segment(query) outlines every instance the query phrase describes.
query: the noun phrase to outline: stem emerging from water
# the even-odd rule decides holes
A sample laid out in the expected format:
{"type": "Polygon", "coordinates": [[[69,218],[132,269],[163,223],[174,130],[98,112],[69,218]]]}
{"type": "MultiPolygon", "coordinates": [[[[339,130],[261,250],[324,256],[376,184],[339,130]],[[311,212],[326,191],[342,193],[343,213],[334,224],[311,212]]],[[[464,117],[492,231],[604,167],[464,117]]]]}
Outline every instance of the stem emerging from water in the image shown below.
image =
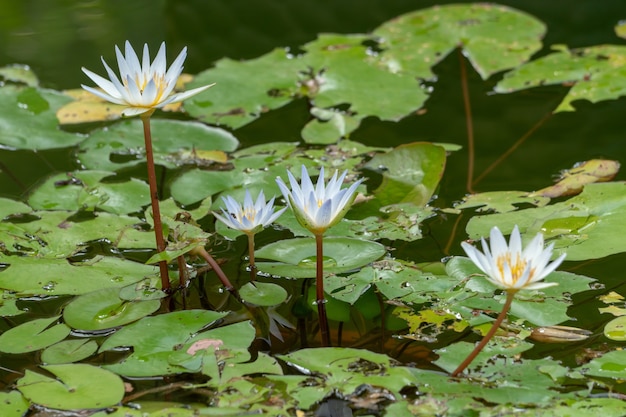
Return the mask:
{"type": "Polygon", "coordinates": [[[501,312],[496,319],[488,332],[470,354],[457,368],[450,376],[454,377],[458,376],[475,358],[479,354],[496,332],[506,317],[515,295],[516,291],[509,290],[507,293],[507,297],[505,303],[501,312]]]}
{"type": "Polygon", "coordinates": [[[460,62],[461,78],[461,84],[463,97],[463,101],[465,113],[467,135],[468,163],[468,168],[466,188],[469,193],[473,193],[473,181],[475,157],[474,136],[474,131],[469,91],[465,58],[460,47],[458,48],[458,54],[460,62]]]}
{"type": "Polygon", "coordinates": [[[325,348],[331,346],[330,343],[328,320],[326,314],[325,304],[326,302],[324,294],[323,281],[323,234],[315,234],[316,244],[316,302],[318,310],[319,321],[322,344],[325,348]]]}
{"type": "Polygon", "coordinates": [[[248,247],[249,257],[250,279],[253,283],[256,279],[257,273],[257,269],[255,263],[255,253],[254,255],[255,248],[254,233],[248,233],[248,247]]]}
{"type": "MultiPolygon", "coordinates": [[[[166,247],[161,220],[154,160],[150,124],[150,117],[153,112],[152,110],[141,115],[141,119],[143,123],[147,168],[148,181],[149,185],[153,220],[157,250],[159,253],[164,252],[166,247]]],[[[160,261],[159,264],[162,288],[166,292],[170,290],[170,283],[167,265],[167,261],[160,261]]]]}
{"type": "Polygon", "coordinates": [[[202,257],[209,264],[216,274],[226,289],[238,299],[240,298],[238,292],[231,283],[230,281],[219,265],[212,256],[208,253],[204,247],[199,246],[194,249],[193,253],[197,255],[202,257]]]}

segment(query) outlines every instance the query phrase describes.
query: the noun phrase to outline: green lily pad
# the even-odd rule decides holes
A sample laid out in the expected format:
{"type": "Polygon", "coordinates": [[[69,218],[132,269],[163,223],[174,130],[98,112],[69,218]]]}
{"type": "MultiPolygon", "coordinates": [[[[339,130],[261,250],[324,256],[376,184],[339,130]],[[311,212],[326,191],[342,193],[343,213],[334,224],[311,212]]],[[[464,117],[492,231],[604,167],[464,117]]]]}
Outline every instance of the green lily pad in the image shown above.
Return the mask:
{"type": "Polygon", "coordinates": [[[195,203],[213,195],[241,184],[243,175],[239,172],[235,171],[210,171],[197,169],[193,169],[184,172],[172,181],[170,185],[172,196],[175,200],[184,205],[195,203]]]}
{"type": "Polygon", "coordinates": [[[8,392],[0,392],[0,414],[5,417],[23,417],[29,409],[30,404],[19,391],[15,390],[8,392]]]}
{"type": "Polygon", "coordinates": [[[216,86],[185,101],[185,110],[193,117],[210,124],[223,124],[235,129],[253,121],[265,112],[281,107],[290,102],[297,90],[298,72],[306,70],[306,64],[297,59],[290,57],[288,51],[280,47],[258,58],[245,61],[234,60],[227,58],[218,61],[213,68],[200,73],[188,85],[189,89],[216,82],[216,86]]]}
{"type": "Polygon", "coordinates": [[[84,140],[84,136],[66,132],[58,128],[58,121],[56,117],[56,110],[73,99],[58,92],[32,87],[21,87],[6,85],[0,88],[0,133],[0,144],[13,149],[41,150],[59,148],[71,147],[84,140]]]}
{"type": "Polygon", "coordinates": [[[124,182],[101,182],[102,178],[115,176],[115,172],[105,171],[76,171],[71,173],[58,174],[51,177],[33,191],[28,200],[29,205],[36,210],[62,210],[73,211],[98,209],[112,213],[121,214],[140,212],[144,206],[150,204],[149,187],[145,182],[135,179],[131,179],[124,182]]]}
{"type": "Polygon", "coordinates": [[[157,268],[118,258],[108,257],[98,257],[89,262],[71,264],[66,259],[45,259],[13,256],[9,257],[0,256],[0,263],[9,264],[8,268],[0,271],[0,288],[14,291],[21,295],[71,295],[82,294],[106,288],[117,288],[129,285],[155,273],[157,268]],[[41,273],[42,268],[45,268],[46,274],[41,273]]]}
{"type": "MultiPolygon", "coordinates": [[[[152,119],[151,124],[152,139],[155,163],[169,168],[175,168],[182,165],[194,163],[188,159],[185,152],[209,150],[216,150],[226,152],[234,151],[238,145],[237,139],[227,131],[195,122],[188,122],[159,119],[152,119]]],[[[129,119],[117,123],[105,129],[94,132],[80,144],[78,154],[79,161],[88,169],[114,171],[145,163],[145,157],[143,127],[140,119],[129,119]]]]}
{"type": "Polygon", "coordinates": [[[58,320],[60,316],[54,317],[37,319],[26,322],[16,327],[11,328],[0,335],[0,352],[9,353],[24,353],[39,350],[56,343],[66,338],[72,330],[64,324],[60,324],[52,325],[58,320]]]}
{"type": "Polygon", "coordinates": [[[263,282],[248,282],[239,289],[239,293],[243,301],[259,306],[270,306],[279,305],[287,299],[288,295],[287,291],[282,287],[276,284],[263,282]]]}
{"type": "Polygon", "coordinates": [[[598,358],[595,358],[583,366],[583,372],[587,375],[616,379],[621,380],[626,379],[626,351],[619,350],[609,352],[598,358]]]}
{"type": "MultiPolygon", "coordinates": [[[[360,119],[369,116],[376,116],[383,120],[399,120],[421,108],[428,97],[426,90],[422,88],[413,75],[396,71],[391,71],[374,60],[364,44],[371,36],[361,35],[320,34],[317,39],[303,46],[307,53],[300,58],[311,68],[308,83],[308,94],[317,108],[330,108],[348,103],[350,112],[353,116],[344,130],[348,133],[356,128],[360,119]]],[[[329,140],[321,135],[319,140],[329,140]]],[[[342,136],[336,136],[337,140],[342,136]]]]}
{"type": "Polygon", "coordinates": [[[626,95],[626,83],[624,79],[626,72],[623,63],[626,58],[626,47],[619,45],[601,45],[571,50],[561,48],[553,53],[537,59],[508,72],[496,86],[495,91],[499,93],[507,93],[543,85],[573,83],[573,86],[553,112],[574,111],[573,101],[583,99],[594,103],[606,100],[611,100],[626,95]]]}
{"type": "Polygon", "coordinates": [[[486,79],[497,72],[516,67],[526,61],[542,47],[541,41],[546,31],[545,25],[537,19],[521,11],[505,6],[482,3],[480,4],[462,4],[440,5],[402,15],[387,22],[374,30],[373,34],[381,38],[380,43],[384,51],[381,61],[392,71],[409,73],[421,78],[433,79],[431,68],[441,61],[458,47],[462,48],[464,54],[482,78],[486,79]]]}
{"type": "Polygon", "coordinates": [[[555,256],[567,252],[567,261],[595,259],[626,251],[626,240],[622,238],[626,233],[626,223],[622,221],[626,213],[626,182],[606,182],[586,185],[581,194],[562,202],[543,207],[524,209],[511,212],[472,217],[465,228],[472,239],[478,239],[482,236],[488,236],[491,228],[496,224],[504,234],[508,234],[516,224],[524,235],[530,238],[540,231],[544,235],[547,241],[555,244],[555,256]]]}
{"type": "Polygon", "coordinates": [[[308,122],[302,131],[302,137],[306,143],[313,144],[330,144],[335,143],[340,139],[346,137],[359,126],[361,120],[345,112],[316,108],[312,108],[311,113],[315,118],[308,122]]]}
{"type": "Polygon", "coordinates": [[[65,306],[63,313],[64,321],[70,326],[75,329],[89,331],[108,329],[124,325],[140,319],[156,311],[160,306],[160,300],[136,301],[127,301],[119,298],[119,288],[109,288],[84,294],[73,299],[69,304],[65,306]]]}
{"type": "Polygon", "coordinates": [[[626,341],[626,316],[621,316],[613,319],[606,324],[604,328],[604,335],[608,338],[612,340],[619,341],[626,341]]]}
{"type": "Polygon", "coordinates": [[[95,366],[84,364],[62,364],[41,366],[42,369],[55,375],[56,379],[26,369],[25,376],[17,380],[17,388],[32,402],[50,408],[66,410],[104,408],[118,404],[124,396],[124,383],[120,377],[109,371],[95,366]]]}
{"type": "Polygon", "coordinates": [[[403,203],[411,203],[418,206],[425,206],[433,195],[443,174],[446,160],[446,152],[443,147],[426,142],[415,142],[409,144],[401,145],[386,153],[376,155],[366,164],[365,168],[381,173],[383,177],[381,185],[373,192],[381,206],[403,203]]]}
{"type": "Polygon", "coordinates": [[[33,208],[19,201],[6,198],[0,198],[0,220],[6,218],[7,216],[31,212],[33,208]]]}
{"type": "Polygon", "coordinates": [[[74,339],[70,340],[65,340],[48,347],[42,352],[41,357],[42,362],[46,364],[63,364],[77,362],[89,357],[97,351],[98,345],[95,340],[85,339],[74,339]]]}
{"type": "MultiPolygon", "coordinates": [[[[295,278],[307,278],[316,276],[316,249],[315,240],[310,238],[297,238],[284,240],[267,245],[256,251],[256,259],[269,259],[277,262],[257,262],[257,266],[260,271],[274,275],[295,278]]],[[[379,243],[357,239],[328,237],[324,241],[324,272],[329,273],[341,273],[356,269],[381,258],[386,252],[385,247],[379,243]]]]}
{"type": "MultiPolygon", "coordinates": [[[[122,375],[140,377],[172,374],[189,371],[184,367],[170,363],[170,357],[187,344],[191,344],[194,339],[202,338],[205,333],[197,333],[201,330],[213,324],[228,313],[202,310],[185,310],[149,317],[145,317],[136,322],[124,327],[106,339],[100,347],[100,353],[120,347],[133,347],[133,353],[119,363],[105,366],[104,367],[122,375]]],[[[225,344],[230,347],[226,339],[225,344]]]]}
{"type": "Polygon", "coordinates": [[[497,191],[493,192],[487,192],[475,194],[471,194],[464,197],[461,203],[455,205],[455,209],[459,209],[476,208],[476,211],[481,212],[495,211],[500,213],[514,211],[518,209],[517,204],[531,204],[539,207],[547,205],[550,201],[550,198],[541,196],[529,196],[529,193],[520,191],[497,191]]]}
{"type": "Polygon", "coordinates": [[[71,220],[67,219],[74,213],[62,211],[40,211],[31,213],[35,219],[28,222],[0,222],[0,239],[6,246],[14,249],[18,254],[49,258],[67,258],[80,250],[85,243],[103,239],[113,242],[120,242],[120,247],[134,247],[125,237],[133,233],[135,237],[141,236],[141,248],[151,248],[155,246],[153,233],[135,230],[135,226],[141,222],[137,218],[109,213],[98,213],[97,217],[80,221],[71,220]]]}
{"type": "Polygon", "coordinates": [[[36,87],[40,84],[37,76],[30,67],[26,65],[12,64],[0,68],[0,75],[4,80],[9,81],[16,83],[22,83],[27,85],[31,87],[36,87]]]}

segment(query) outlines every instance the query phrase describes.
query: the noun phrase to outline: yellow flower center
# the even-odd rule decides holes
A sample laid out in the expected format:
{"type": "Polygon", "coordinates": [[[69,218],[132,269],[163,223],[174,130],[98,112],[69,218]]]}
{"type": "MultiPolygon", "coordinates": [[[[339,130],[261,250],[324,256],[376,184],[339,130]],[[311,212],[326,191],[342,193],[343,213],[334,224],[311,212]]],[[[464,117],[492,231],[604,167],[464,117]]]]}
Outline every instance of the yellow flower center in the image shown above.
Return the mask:
{"type": "MultiPolygon", "coordinates": [[[[497,266],[501,277],[504,277],[505,265],[507,263],[511,272],[512,285],[515,285],[525,272],[527,265],[527,260],[522,258],[519,253],[515,255],[515,259],[512,258],[512,254],[507,252],[507,253],[500,255],[497,259],[497,266]]],[[[532,277],[535,269],[531,269],[530,273],[529,282],[532,277]]]]}

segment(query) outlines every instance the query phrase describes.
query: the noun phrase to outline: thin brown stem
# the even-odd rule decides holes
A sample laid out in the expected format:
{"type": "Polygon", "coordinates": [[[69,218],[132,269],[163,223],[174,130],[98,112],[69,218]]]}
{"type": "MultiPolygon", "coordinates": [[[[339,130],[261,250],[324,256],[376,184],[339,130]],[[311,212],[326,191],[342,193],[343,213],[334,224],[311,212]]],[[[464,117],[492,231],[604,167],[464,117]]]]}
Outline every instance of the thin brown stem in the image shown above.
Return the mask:
{"type": "Polygon", "coordinates": [[[491,164],[474,180],[473,185],[476,185],[490,173],[494,169],[505,160],[520,146],[538,129],[552,116],[552,112],[548,112],[545,116],[536,123],[521,137],[506,151],[501,155],[491,164]]]}
{"type": "Polygon", "coordinates": [[[202,257],[209,264],[216,274],[226,289],[232,294],[239,298],[238,291],[234,287],[219,265],[211,255],[201,245],[194,249],[194,253],[202,257]]]}
{"type": "MultiPolygon", "coordinates": [[[[150,124],[150,118],[152,111],[142,114],[141,119],[143,123],[148,180],[150,193],[152,213],[157,250],[159,253],[164,252],[166,247],[161,219],[159,204],[157,183],[155,169],[152,142],[150,124]]],[[[167,265],[167,261],[160,261],[159,264],[162,288],[163,291],[170,291],[170,283],[167,265]]]]}
{"type": "Polygon", "coordinates": [[[255,247],[254,234],[249,232],[248,237],[248,241],[249,263],[249,270],[251,283],[255,281],[257,276],[257,269],[255,263],[255,247]]]}
{"type": "Polygon", "coordinates": [[[475,358],[479,354],[489,341],[495,334],[506,317],[515,295],[516,291],[507,291],[507,297],[502,310],[485,336],[468,356],[457,368],[450,376],[454,377],[458,376],[475,358]]]}
{"type": "Polygon", "coordinates": [[[474,132],[471,106],[465,57],[464,56],[461,48],[458,48],[458,54],[460,63],[461,79],[461,84],[466,123],[468,156],[468,162],[466,188],[469,193],[473,193],[473,181],[475,157],[474,132]]]}
{"type": "Polygon", "coordinates": [[[328,321],[325,306],[326,301],[325,298],[323,284],[323,234],[315,234],[316,244],[316,302],[318,310],[319,321],[322,344],[325,348],[331,346],[330,341],[328,321]]]}

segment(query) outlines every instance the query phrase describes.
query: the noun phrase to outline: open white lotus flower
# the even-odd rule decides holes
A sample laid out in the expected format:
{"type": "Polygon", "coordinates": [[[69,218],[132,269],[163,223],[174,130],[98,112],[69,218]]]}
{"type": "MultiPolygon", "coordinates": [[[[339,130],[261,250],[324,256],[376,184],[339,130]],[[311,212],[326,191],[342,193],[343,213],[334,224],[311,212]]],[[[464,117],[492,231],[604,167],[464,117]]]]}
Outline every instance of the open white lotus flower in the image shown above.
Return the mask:
{"type": "Polygon", "coordinates": [[[117,46],[115,47],[120,77],[119,79],[102,57],[101,59],[109,77],[109,80],[83,67],[82,71],[104,91],[84,85],[82,87],[93,94],[115,104],[127,106],[121,113],[125,116],[135,116],[166,105],[182,101],[209,88],[214,84],[207,85],[184,92],[172,94],[183,68],[183,63],[186,57],[186,47],[182,50],[168,70],[166,66],[166,43],[162,43],[154,60],[151,64],[148,45],[144,44],[142,59],[141,63],[130,43],[125,41],[125,57],[117,46]]]}
{"type": "Polygon", "coordinates": [[[501,231],[496,227],[492,228],[490,234],[490,247],[483,238],[481,239],[483,252],[465,242],[460,243],[462,247],[471,260],[487,275],[487,279],[498,287],[508,291],[515,291],[523,289],[540,289],[558,284],[550,282],[539,282],[556,269],[562,262],[567,255],[563,254],[550,263],[553,247],[553,243],[544,249],[544,241],[542,233],[538,233],[526,247],[523,249],[519,230],[516,225],[511,234],[508,245],[501,231]]]}
{"type": "Polygon", "coordinates": [[[287,208],[284,208],[274,212],[273,208],[274,200],[273,196],[267,203],[263,191],[260,192],[255,203],[247,189],[244,198],[243,206],[231,196],[222,197],[226,207],[221,209],[223,214],[214,213],[216,218],[232,229],[239,230],[247,234],[254,234],[275,221],[287,208]]]}
{"type": "Polygon", "coordinates": [[[280,177],[276,179],[284,197],[288,202],[300,224],[316,235],[320,234],[341,220],[350,207],[356,196],[355,191],[364,179],[360,179],[347,188],[341,188],[348,171],[344,171],[339,177],[337,170],[326,185],[324,179],[324,167],[321,168],[316,187],[312,182],[305,166],[303,164],[300,185],[290,171],[287,171],[291,188],[290,190],[280,177]]]}

